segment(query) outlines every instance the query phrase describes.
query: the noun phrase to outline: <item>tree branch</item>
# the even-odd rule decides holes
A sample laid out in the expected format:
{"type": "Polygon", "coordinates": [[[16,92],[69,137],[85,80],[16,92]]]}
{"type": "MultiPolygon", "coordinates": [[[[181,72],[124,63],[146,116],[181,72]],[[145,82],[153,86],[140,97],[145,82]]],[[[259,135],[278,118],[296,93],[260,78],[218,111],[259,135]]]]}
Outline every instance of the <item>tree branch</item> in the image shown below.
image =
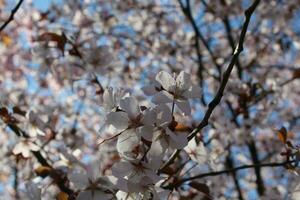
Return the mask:
{"type": "Polygon", "coordinates": [[[182,179],[177,181],[176,184],[171,184],[167,186],[163,187],[166,189],[172,189],[177,187],[186,182],[191,181],[197,179],[213,176],[216,176],[224,174],[232,173],[236,172],[240,170],[258,167],[282,167],[288,164],[290,164],[296,162],[295,160],[291,160],[293,161],[278,162],[266,163],[260,164],[244,165],[234,168],[227,169],[213,172],[204,173],[196,175],[191,177],[185,178],[182,179]]]}
{"type": "Polygon", "coordinates": [[[24,0],[19,0],[18,4],[13,8],[9,17],[5,22],[0,28],[0,33],[4,30],[7,25],[14,19],[14,16],[20,7],[23,1],[24,0]]]}
{"type": "MultiPolygon", "coordinates": [[[[238,58],[238,57],[243,50],[243,45],[248,27],[251,17],[254,12],[260,1],[261,0],[255,0],[251,6],[245,11],[245,21],[242,28],[238,44],[231,58],[231,60],[226,70],[223,75],[222,82],[221,80],[220,86],[213,100],[209,103],[208,108],[206,112],[204,117],[196,129],[195,129],[189,134],[188,139],[189,140],[196,136],[198,132],[200,132],[203,128],[207,126],[210,117],[216,107],[220,102],[222,98],[223,94],[224,91],[230,76],[232,70],[238,58]]],[[[158,173],[162,172],[165,168],[172,164],[180,152],[180,150],[176,150],[171,156],[163,165],[158,171],[158,173]]]]}

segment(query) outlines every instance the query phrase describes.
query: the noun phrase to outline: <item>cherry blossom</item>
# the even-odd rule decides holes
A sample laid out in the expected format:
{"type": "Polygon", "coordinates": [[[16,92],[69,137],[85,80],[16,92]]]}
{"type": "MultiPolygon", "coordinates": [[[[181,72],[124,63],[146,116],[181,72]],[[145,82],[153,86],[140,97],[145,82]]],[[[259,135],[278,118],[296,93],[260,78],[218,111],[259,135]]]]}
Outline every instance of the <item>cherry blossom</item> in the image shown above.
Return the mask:
{"type": "Polygon", "coordinates": [[[113,197],[113,189],[112,185],[108,179],[100,176],[100,167],[99,162],[95,161],[86,166],[86,171],[84,172],[75,172],[77,171],[72,172],[69,176],[70,181],[72,182],[77,189],[80,189],[80,192],[77,198],[77,199],[82,200],[87,199],[92,200],[101,199],[105,200],[106,199],[112,199],[113,197]]]}
{"type": "Polygon", "coordinates": [[[156,81],[159,83],[161,87],[158,87],[154,85],[144,87],[143,89],[147,95],[153,95],[152,101],[157,104],[166,103],[175,103],[180,110],[183,114],[188,115],[191,113],[191,109],[190,104],[188,100],[192,98],[200,98],[200,88],[196,86],[193,86],[191,80],[190,75],[182,71],[176,76],[171,76],[168,72],[162,71],[156,75],[156,81]]]}
{"type": "Polygon", "coordinates": [[[13,149],[13,151],[12,151],[15,155],[19,155],[19,154],[23,156],[25,158],[29,158],[31,155],[31,151],[38,151],[40,148],[35,144],[34,144],[32,139],[23,139],[18,143],[17,143],[13,149]]]}

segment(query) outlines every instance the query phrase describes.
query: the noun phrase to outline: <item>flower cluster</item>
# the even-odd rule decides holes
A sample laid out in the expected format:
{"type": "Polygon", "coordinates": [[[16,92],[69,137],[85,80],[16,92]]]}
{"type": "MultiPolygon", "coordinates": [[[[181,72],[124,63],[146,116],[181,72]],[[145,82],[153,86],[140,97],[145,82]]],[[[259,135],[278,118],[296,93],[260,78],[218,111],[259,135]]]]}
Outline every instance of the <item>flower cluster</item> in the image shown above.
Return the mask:
{"type": "Polygon", "coordinates": [[[168,192],[159,191],[158,186],[163,177],[157,176],[157,171],[160,167],[167,152],[176,149],[182,149],[188,145],[187,133],[176,133],[175,128],[177,124],[174,113],[175,104],[182,114],[187,115],[191,114],[191,109],[189,99],[194,98],[200,98],[200,91],[199,87],[193,86],[191,80],[190,75],[182,71],[178,76],[173,76],[166,72],[162,71],[157,74],[154,84],[143,87],[144,93],[149,96],[153,96],[152,101],[153,107],[140,106],[136,98],[128,95],[121,97],[119,90],[114,92],[111,88],[105,91],[103,97],[103,103],[108,113],[106,117],[106,125],[112,126],[117,132],[117,150],[121,158],[119,162],[113,165],[112,170],[112,174],[115,178],[113,181],[118,189],[117,197],[120,199],[141,199],[147,199],[147,196],[152,196],[156,199],[165,199],[168,192]]]}

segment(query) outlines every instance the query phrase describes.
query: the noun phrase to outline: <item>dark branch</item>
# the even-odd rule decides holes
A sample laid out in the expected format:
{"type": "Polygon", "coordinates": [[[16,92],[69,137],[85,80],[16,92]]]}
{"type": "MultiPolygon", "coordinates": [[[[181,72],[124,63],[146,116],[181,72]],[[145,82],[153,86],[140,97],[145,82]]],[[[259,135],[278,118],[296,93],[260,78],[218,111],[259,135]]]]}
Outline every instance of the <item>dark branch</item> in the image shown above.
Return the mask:
{"type": "Polygon", "coordinates": [[[14,16],[20,7],[23,1],[24,0],[20,0],[17,5],[13,8],[9,17],[5,22],[0,28],[0,33],[4,30],[7,25],[14,19],[14,16]]]}
{"type": "Polygon", "coordinates": [[[186,182],[191,181],[197,179],[213,176],[217,176],[219,175],[231,173],[236,172],[240,170],[258,167],[283,167],[289,164],[296,162],[296,161],[292,160],[294,161],[276,162],[259,164],[245,165],[234,168],[222,170],[220,171],[211,172],[199,174],[194,176],[182,179],[177,181],[175,185],[173,184],[163,187],[166,189],[172,189],[177,187],[186,182]]]}
{"type": "MultiPolygon", "coordinates": [[[[209,103],[208,108],[203,119],[197,127],[197,128],[192,131],[188,137],[188,140],[191,140],[199,132],[205,127],[208,125],[209,119],[214,110],[221,100],[226,86],[233,68],[238,58],[238,57],[243,50],[243,45],[250,20],[253,13],[258,5],[260,1],[261,0],[255,0],[253,4],[245,11],[245,21],[242,28],[238,44],[233,55],[232,54],[231,60],[226,70],[223,75],[222,82],[221,80],[220,86],[213,100],[209,103]]],[[[160,173],[162,171],[167,167],[172,164],[180,152],[180,150],[176,150],[171,156],[164,164],[158,172],[160,173]]]]}

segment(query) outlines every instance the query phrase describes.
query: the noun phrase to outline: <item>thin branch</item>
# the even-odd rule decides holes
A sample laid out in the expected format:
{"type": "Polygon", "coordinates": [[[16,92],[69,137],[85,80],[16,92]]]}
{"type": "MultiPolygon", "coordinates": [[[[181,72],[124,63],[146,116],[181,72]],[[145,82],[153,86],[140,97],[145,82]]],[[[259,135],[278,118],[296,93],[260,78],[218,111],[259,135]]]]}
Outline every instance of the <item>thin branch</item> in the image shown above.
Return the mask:
{"type": "MultiPolygon", "coordinates": [[[[200,31],[192,14],[192,12],[190,4],[190,0],[186,0],[186,6],[184,6],[181,0],[178,0],[180,7],[182,11],[188,20],[189,20],[194,32],[196,36],[196,41],[198,37],[199,38],[207,50],[211,58],[219,73],[220,79],[221,77],[222,72],[221,68],[221,65],[218,64],[216,60],[218,60],[217,59],[213,53],[208,43],[200,31]]],[[[201,55],[197,52],[199,51],[199,46],[196,46],[196,47],[198,58],[199,60],[199,55],[201,55]]],[[[200,45],[198,44],[197,44],[195,45],[200,45]]],[[[201,61],[200,59],[199,62],[201,61]]],[[[201,67],[203,70],[202,66],[201,67]]]]}
{"type": "Polygon", "coordinates": [[[228,169],[223,170],[214,172],[205,173],[193,176],[193,177],[186,178],[181,180],[181,182],[185,182],[196,179],[201,178],[207,177],[210,176],[216,176],[222,174],[236,172],[240,170],[252,168],[259,167],[281,167],[294,162],[296,161],[285,161],[283,162],[279,162],[265,163],[259,164],[245,165],[234,168],[228,169]]]}
{"type": "Polygon", "coordinates": [[[4,30],[7,25],[14,19],[14,16],[20,7],[23,1],[24,0],[19,0],[18,4],[13,8],[9,17],[5,22],[0,28],[0,33],[4,30]]]}
{"type": "MultiPolygon", "coordinates": [[[[260,1],[261,0],[255,0],[253,4],[245,11],[245,21],[242,28],[238,44],[234,53],[231,58],[231,60],[226,70],[223,75],[222,82],[221,80],[220,86],[213,100],[209,103],[208,108],[203,119],[197,127],[197,128],[192,131],[188,137],[188,140],[190,140],[197,135],[197,133],[201,131],[202,129],[208,125],[208,122],[211,115],[216,107],[220,102],[222,98],[223,94],[224,91],[230,76],[232,70],[238,58],[238,57],[243,50],[243,45],[250,20],[253,13],[258,5],[260,1]]],[[[172,164],[180,152],[180,150],[176,150],[171,156],[163,165],[158,171],[159,174],[162,171],[167,167],[172,164]]]]}
{"type": "Polygon", "coordinates": [[[170,185],[163,187],[166,189],[172,189],[177,187],[186,182],[191,181],[197,179],[213,176],[216,176],[224,174],[232,173],[236,172],[240,170],[253,168],[258,167],[283,167],[289,164],[296,162],[297,161],[294,160],[290,161],[279,162],[265,163],[248,165],[244,165],[234,168],[227,169],[213,172],[204,173],[200,174],[190,177],[184,178],[180,180],[177,181],[176,184],[170,185]]]}

